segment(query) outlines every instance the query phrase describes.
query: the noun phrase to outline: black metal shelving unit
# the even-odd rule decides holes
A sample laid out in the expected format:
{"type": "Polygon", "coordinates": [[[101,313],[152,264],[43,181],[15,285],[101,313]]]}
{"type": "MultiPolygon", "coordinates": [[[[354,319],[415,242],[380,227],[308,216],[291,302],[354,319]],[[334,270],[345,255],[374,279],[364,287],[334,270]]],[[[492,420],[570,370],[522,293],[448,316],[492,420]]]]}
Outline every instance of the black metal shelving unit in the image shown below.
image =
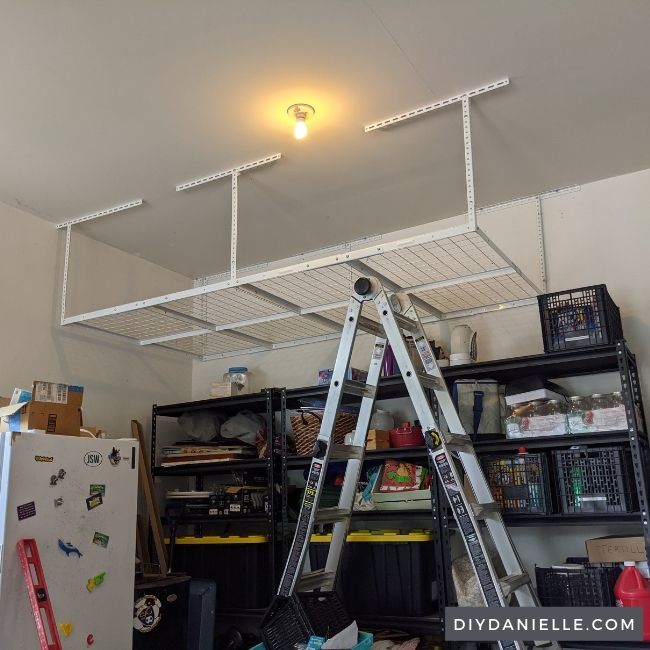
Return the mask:
{"type": "MultiPolygon", "coordinates": [[[[301,405],[301,399],[326,399],[328,385],[292,389],[267,389],[259,394],[154,407],[152,421],[152,465],[155,477],[174,476],[195,476],[196,489],[202,489],[204,475],[246,469],[267,467],[272,504],[267,522],[271,543],[273,582],[278,578],[292,538],[293,526],[288,517],[287,498],[287,471],[308,468],[311,457],[289,455],[287,451],[287,411],[301,405]],[[230,416],[246,408],[266,415],[274,451],[269,458],[234,461],[212,465],[183,466],[178,468],[156,467],[156,418],[165,416],[176,417],[182,413],[205,409],[220,409],[230,416]],[[277,494],[273,489],[274,482],[280,488],[277,494]]],[[[503,383],[532,374],[540,374],[551,379],[611,372],[619,375],[628,421],[627,431],[509,440],[500,435],[480,437],[475,443],[477,454],[516,452],[519,447],[534,450],[566,449],[575,445],[588,446],[629,445],[633,460],[635,485],[639,496],[639,512],[583,515],[505,515],[508,526],[534,526],[549,525],[582,526],[598,524],[639,524],[645,537],[646,547],[650,551],[650,525],[647,515],[648,493],[648,441],[636,361],[623,340],[616,344],[478,363],[441,369],[449,385],[458,379],[494,379],[503,383]]],[[[359,617],[359,623],[367,629],[390,627],[415,632],[444,632],[441,616],[445,606],[454,604],[449,535],[455,524],[437,481],[432,481],[432,510],[377,510],[354,512],[354,521],[405,520],[431,523],[434,531],[435,564],[438,581],[440,612],[424,617],[359,617]]],[[[429,459],[424,447],[367,451],[365,460],[368,464],[394,457],[423,461],[429,459]]],[[[398,376],[381,379],[376,400],[409,397],[403,382],[398,376]]],[[[576,643],[566,645],[571,648],[600,647],[606,650],[612,645],[576,643]]],[[[236,523],[240,518],[209,520],[215,523],[236,523]]],[[[246,616],[261,619],[263,612],[252,609],[246,616]]],[[[645,647],[637,644],[620,644],[621,648],[645,647]]],[[[428,390],[429,401],[435,406],[434,394],[428,390]]],[[[346,394],[343,401],[356,401],[346,394]]],[[[227,614],[236,619],[237,610],[227,614]]]]}
{"type": "MultiPolygon", "coordinates": [[[[443,368],[442,373],[449,385],[458,379],[494,379],[503,383],[534,374],[540,374],[550,379],[555,379],[611,372],[619,374],[628,420],[628,429],[623,431],[507,440],[502,435],[482,436],[474,443],[477,454],[516,452],[520,446],[530,450],[545,450],[566,449],[576,445],[591,446],[629,445],[632,453],[636,485],[640,505],[639,512],[625,513],[526,515],[505,515],[508,526],[592,526],[596,524],[641,524],[647,548],[650,552],[650,527],[647,514],[648,493],[647,488],[648,442],[639,379],[634,356],[623,342],[614,344],[443,368]]],[[[442,496],[439,485],[434,481],[432,485],[432,510],[376,510],[353,512],[353,520],[375,521],[382,520],[433,521],[441,612],[445,606],[455,604],[450,561],[449,534],[455,527],[455,522],[442,496]]],[[[442,629],[443,623],[440,616],[412,618],[400,617],[390,624],[385,616],[374,621],[360,618],[360,623],[380,627],[396,627],[410,631],[442,629]]],[[[428,459],[425,447],[366,451],[365,462],[381,461],[387,458],[405,458],[422,461],[428,459]]],[[[285,408],[296,408],[303,399],[325,399],[328,389],[327,385],[286,390],[284,404],[285,408]]],[[[377,397],[378,401],[409,396],[400,376],[380,380],[377,397]]],[[[286,470],[307,468],[312,458],[300,456],[283,456],[282,486],[286,488],[286,470]]],[[[429,392],[430,403],[435,404],[434,396],[429,392]]],[[[587,647],[576,643],[567,647],[587,647]]],[[[286,416],[281,431],[285,432],[286,416]]],[[[601,647],[594,643],[589,647],[601,647]]],[[[642,646],[631,644],[630,648],[642,646]]]]}
{"type": "MultiPolygon", "coordinates": [[[[202,536],[205,526],[215,527],[222,534],[227,534],[233,526],[241,524],[256,524],[269,537],[268,572],[268,598],[274,593],[279,563],[279,549],[276,545],[281,504],[275,485],[281,471],[279,450],[274,449],[273,441],[276,437],[275,414],[283,409],[280,389],[270,388],[257,393],[226,398],[212,399],[165,405],[152,405],[151,465],[154,478],[175,477],[193,477],[195,490],[203,490],[205,477],[227,473],[258,469],[266,471],[266,485],[269,497],[269,509],[267,513],[223,516],[210,516],[187,514],[176,522],[179,526],[193,525],[196,536],[202,536]],[[203,410],[215,410],[228,417],[235,415],[243,410],[252,411],[264,417],[267,425],[268,453],[266,458],[250,458],[212,463],[197,463],[169,467],[156,465],[157,456],[158,418],[162,417],[177,418],[183,414],[203,410]]],[[[262,610],[242,610],[222,610],[218,614],[233,617],[261,618],[262,610]]]]}

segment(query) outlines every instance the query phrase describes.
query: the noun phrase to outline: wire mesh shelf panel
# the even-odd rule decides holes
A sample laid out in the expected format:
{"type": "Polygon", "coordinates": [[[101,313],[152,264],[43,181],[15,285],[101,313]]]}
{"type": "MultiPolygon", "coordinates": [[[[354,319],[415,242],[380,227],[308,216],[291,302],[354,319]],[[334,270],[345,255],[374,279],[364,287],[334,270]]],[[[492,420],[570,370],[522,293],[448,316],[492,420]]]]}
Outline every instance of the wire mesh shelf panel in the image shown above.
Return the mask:
{"type": "Polygon", "coordinates": [[[325,324],[309,318],[305,316],[296,316],[292,317],[253,325],[239,328],[235,331],[273,343],[278,343],[290,341],[295,341],[323,335],[332,334],[340,330],[336,323],[332,322],[331,327],[325,324]]]}
{"type": "Polygon", "coordinates": [[[176,311],[204,320],[215,325],[223,325],[247,320],[253,318],[271,316],[284,312],[284,308],[241,288],[228,288],[199,296],[187,298],[167,303],[165,306],[176,311]]]}
{"type": "Polygon", "coordinates": [[[509,274],[501,276],[432,289],[414,294],[444,313],[496,305],[532,297],[535,293],[523,278],[514,272],[509,274]]]}
{"type": "Polygon", "coordinates": [[[255,346],[251,342],[231,336],[226,332],[218,332],[167,341],[159,345],[198,356],[218,354],[247,350],[255,346]]]}
{"type": "Polygon", "coordinates": [[[638,508],[638,499],[633,477],[631,453],[629,449],[621,447],[593,448],[584,448],[553,451],[558,479],[561,508],[564,513],[579,514],[626,512],[635,512],[638,508]]]}
{"type": "Polygon", "coordinates": [[[353,283],[359,275],[346,265],[340,264],[319,269],[304,271],[254,283],[253,285],[285,300],[304,308],[344,301],[349,299],[352,292],[353,283]]]}
{"type": "Polygon", "coordinates": [[[180,334],[197,328],[185,320],[165,313],[158,309],[151,307],[126,312],[118,313],[84,321],[88,325],[101,330],[139,340],[156,337],[180,334]]]}
{"type": "Polygon", "coordinates": [[[478,233],[468,233],[385,253],[367,258],[364,262],[369,266],[398,284],[401,288],[406,288],[434,282],[455,279],[483,272],[506,268],[510,265],[484,241],[478,233]]]}

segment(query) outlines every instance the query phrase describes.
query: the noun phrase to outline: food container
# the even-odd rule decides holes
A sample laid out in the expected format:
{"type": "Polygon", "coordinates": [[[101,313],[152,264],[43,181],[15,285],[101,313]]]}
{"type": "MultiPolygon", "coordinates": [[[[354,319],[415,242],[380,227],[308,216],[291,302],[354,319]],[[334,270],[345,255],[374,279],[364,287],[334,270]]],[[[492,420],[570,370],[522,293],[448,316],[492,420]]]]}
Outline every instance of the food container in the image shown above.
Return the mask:
{"type": "Polygon", "coordinates": [[[223,374],[223,382],[230,382],[233,386],[233,394],[243,394],[251,392],[251,374],[247,367],[230,367],[227,372],[223,374]]]}
{"type": "Polygon", "coordinates": [[[390,430],[390,439],[391,447],[399,447],[424,446],[424,438],[422,428],[416,424],[412,425],[408,422],[404,422],[398,427],[390,430]]]}

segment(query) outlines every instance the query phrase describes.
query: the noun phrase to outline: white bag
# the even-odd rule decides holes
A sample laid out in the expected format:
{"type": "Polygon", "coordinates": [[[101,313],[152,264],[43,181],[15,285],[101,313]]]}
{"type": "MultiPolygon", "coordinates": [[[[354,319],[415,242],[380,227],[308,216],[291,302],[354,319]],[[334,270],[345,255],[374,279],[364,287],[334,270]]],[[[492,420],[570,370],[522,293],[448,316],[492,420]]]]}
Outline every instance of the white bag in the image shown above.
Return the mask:
{"type": "Polygon", "coordinates": [[[222,438],[231,439],[237,439],[249,445],[255,446],[258,433],[264,433],[266,429],[265,419],[251,411],[241,411],[236,415],[227,420],[221,427],[221,434],[222,438]]]}

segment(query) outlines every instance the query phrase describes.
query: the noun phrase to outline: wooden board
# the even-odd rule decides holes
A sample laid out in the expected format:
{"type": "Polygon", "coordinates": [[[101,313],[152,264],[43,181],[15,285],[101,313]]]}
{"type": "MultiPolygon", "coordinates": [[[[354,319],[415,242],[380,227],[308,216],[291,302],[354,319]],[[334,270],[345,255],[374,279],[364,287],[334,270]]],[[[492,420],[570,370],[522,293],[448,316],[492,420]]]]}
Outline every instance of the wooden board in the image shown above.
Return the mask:
{"type": "Polygon", "coordinates": [[[140,451],[139,456],[139,470],[151,527],[154,545],[154,548],[161,574],[167,574],[168,570],[168,564],[167,553],[164,541],[164,534],[156,502],[154,487],[152,476],[144,455],[145,443],[142,426],[137,420],[131,420],[131,429],[133,437],[138,439],[140,451]]]}

